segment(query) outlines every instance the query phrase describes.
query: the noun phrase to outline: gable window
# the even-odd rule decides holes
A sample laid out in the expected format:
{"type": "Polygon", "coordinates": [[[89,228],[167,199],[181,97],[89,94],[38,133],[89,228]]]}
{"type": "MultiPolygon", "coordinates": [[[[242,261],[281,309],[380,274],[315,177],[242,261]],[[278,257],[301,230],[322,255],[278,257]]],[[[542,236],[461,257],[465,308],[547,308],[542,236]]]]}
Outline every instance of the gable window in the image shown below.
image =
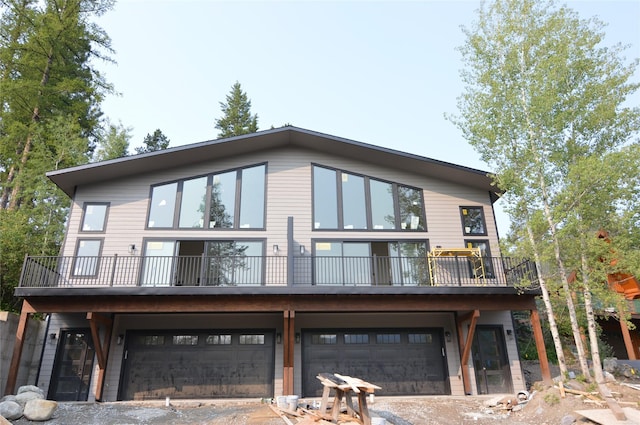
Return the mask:
{"type": "Polygon", "coordinates": [[[204,228],[204,214],[206,201],[207,187],[207,177],[199,177],[182,182],[181,198],[180,205],[180,213],[178,227],[183,228],[204,228]]]}
{"type": "Polygon", "coordinates": [[[99,259],[102,243],[102,239],[80,239],[77,244],[73,268],[73,276],[80,277],[96,276],[98,271],[99,259]]]}
{"type": "Polygon", "coordinates": [[[425,231],[426,227],[422,190],[411,187],[379,180],[370,177],[357,175],[343,171],[313,165],[313,216],[314,229],[321,230],[404,230],[425,231]]]}
{"type": "Polygon", "coordinates": [[[107,214],[109,205],[108,203],[85,203],[83,209],[83,214],[81,224],[81,232],[105,232],[107,214]]]}
{"type": "Polygon", "coordinates": [[[255,166],[153,186],[152,191],[147,224],[148,228],[243,229],[264,229],[266,164],[255,166]]]}
{"type": "Polygon", "coordinates": [[[148,222],[148,227],[153,228],[168,228],[173,227],[175,211],[177,187],[177,183],[172,183],[168,184],[156,186],[152,189],[151,201],[148,222]]]}
{"type": "Polygon", "coordinates": [[[482,207],[477,207],[461,206],[460,211],[464,235],[487,235],[486,226],[482,207]]]}

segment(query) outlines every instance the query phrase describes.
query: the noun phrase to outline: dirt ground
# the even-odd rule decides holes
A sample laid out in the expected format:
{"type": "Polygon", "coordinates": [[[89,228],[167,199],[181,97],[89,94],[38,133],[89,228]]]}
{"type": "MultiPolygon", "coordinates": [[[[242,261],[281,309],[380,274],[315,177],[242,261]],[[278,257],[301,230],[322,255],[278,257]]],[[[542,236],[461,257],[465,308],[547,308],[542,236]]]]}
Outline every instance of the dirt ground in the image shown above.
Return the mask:
{"type": "MultiPolygon", "coordinates": [[[[549,425],[575,423],[565,417],[571,415],[577,424],[594,424],[574,411],[578,410],[606,408],[606,404],[589,401],[582,396],[569,394],[561,399],[559,389],[551,387],[544,388],[538,382],[531,390],[529,402],[519,404],[517,409],[511,410],[502,405],[490,407],[503,396],[471,396],[463,397],[441,396],[406,397],[377,397],[369,407],[372,416],[385,418],[388,425],[447,425],[470,424],[549,425]]],[[[225,401],[185,401],[173,400],[170,407],[165,407],[165,402],[71,403],[61,403],[53,417],[46,425],[156,425],[164,424],[181,425],[282,425],[286,423],[260,400],[225,401]]],[[[609,383],[608,387],[620,405],[640,409],[640,390],[617,383],[609,383]]],[[[12,423],[16,425],[37,424],[23,418],[12,423]]],[[[579,382],[568,382],[567,387],[583,385],[579,382]]],[[[312,405],[313,400],[302,400],[312,405]]],[[[621,422],[628,425],[634,422],[621,422]]]]}
{"type": "MultiPolygon", "coordinates": [[[[598,409],[608,409],[606,404],[597,394],[591,394],[592,389],[583,382],[573,380],[565,382],[564,387],[583,394],[567,393],[562,397],[558,386],[544,386],[540,380],[539,364],[522,362],[528,387],[529,400],[518,402],[518,394],[483,396],[463,396],[375,397],[368,407],[373,417],[385,418],[387,425],[463,425],[467,424],[530,425],[609,424],[605,422],[593,422],[576,412],[577,410],[598,409]],[[513,399],[510,406],[498,402],[513,399]]],[[[169,408],[163,401],[101,403],[60,403],[52,419],[46,422],[32,422],[23,418],[13,422],[14,425],[165,425],[284,425],[285,421],[261,400],[171,400],[169,408]]],[[[629,378],[621,377],[607,385],[618,405],[625,409],[635,409],[640,417],[640,378],[636,375],[629,378]]],[[[611,421],[611,425],[640,425],[640,421],[611,421]]],[[[303,399],[299,403],[311,406],[316,399],[303,399]]],[[[552,367],[552,376],[557,376],[557,370],[552,367]]],[[[289,417],[295,423],[294,417],[289,417]]]]}

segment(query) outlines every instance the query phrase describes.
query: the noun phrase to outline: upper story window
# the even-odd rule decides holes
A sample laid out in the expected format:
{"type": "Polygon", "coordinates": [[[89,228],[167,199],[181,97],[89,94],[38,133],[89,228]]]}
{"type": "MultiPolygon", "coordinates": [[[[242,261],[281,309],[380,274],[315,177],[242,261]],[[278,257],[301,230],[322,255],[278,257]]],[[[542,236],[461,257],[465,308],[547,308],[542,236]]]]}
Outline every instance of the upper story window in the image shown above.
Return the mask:
{"type": "Polygon", "coordinates": [[[475,207],[461,206],[460,211],[464,235],[487,235],[487,230],[482,207],[475,207]]]}
{"type": "Polygon", "coordinates": [[[242,229],[260,229],[264,227],[266,164],[255,166],[154,186],[152,189],[147,228],[188,228],[203,229],[207,228],[242,229]]]}
{"type": "Polygon", "coordinates": [[[83,209],[83,213],[80,230],[83,232],[104,232],[106,227],[106,218],[107,218],[109,203],[85,203],[83,209]]]}
{"type": "Polygon", "coordinates": [[[96,276],[98,271],[99,262],[102,246],[102,239],[80,239],[77,244],[73,267],[73,277],[89,277],[96,276]]]}
{"type": "Polygon", "coordinates": [[[314,229],[371,230],[426,230],[426,224],[422,191],[419,189],[379,180],[365,176],[361,176],[339,170],[330,169],[318,166],[313,166],[313,197],[314,229]]]}

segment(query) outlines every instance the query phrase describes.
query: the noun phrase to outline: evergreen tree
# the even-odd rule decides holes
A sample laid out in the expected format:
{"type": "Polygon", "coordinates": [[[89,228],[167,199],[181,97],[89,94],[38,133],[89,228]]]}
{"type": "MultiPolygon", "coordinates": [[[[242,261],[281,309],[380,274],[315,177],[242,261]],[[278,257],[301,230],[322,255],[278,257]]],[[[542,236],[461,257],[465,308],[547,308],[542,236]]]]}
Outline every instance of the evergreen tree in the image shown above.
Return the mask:
{"type": "MultiPolygon", "coordinates": [[[[512,236],[517,248],[535,258],[548,317],[562,372],[566,371],[561,340],[555,320],[552,294],[562,294],[558,304],[568,311],[571,331],[582,371],[586,379],[591,379],[581,335],[583,319],[587,321],[596,381],[602,382],[592,297],[605,297],[612,294],[606,288],[604,274],[593,271],[611,269],[611,263],[603,260],[603,244],[596,241],[596,232],[603,226],[622,230],[620,224],[632,209],[637,211],[637,192],[637,170],[626,158],[637,154],[635,137],[640,126],[640,109],[623,104],[626,98],[639,88],[630,80],[639,62],[626,64],[623,59],[623,46],[601,47],[603,23],[595,19],[582,20],[572,10],[549,1],[525,0],[496,0],[481,7],[478,20],[471,29],[465,29],[466,43],[461,49],[466,67],[461,73],[467,89],[459,99],[460,116],[453,119],[469,141],[495,170],[497,184],[506,191],[505,198],[513,224],[512,236]],[[580,314],[576,307],[582,303],[586,310],[580,314]]],[[[618,244],[630,238],[630,231],[617,233],[618,244]]]]}
{"type": "Polygon", "coordinates": [[[58,254],[70,201],[44,176],[47,171],[86,163],[92,155],[101,112],[99,107],[104,95],[113,89],[91,65],[92,59],[110,60],[106,56],[112,52],[108,36],[98,27],[91,23],[92,18],[109,10],[113,2],[109,0],[3,0],[0,21],[0,145],[0,309],[15,309],[17,305],[13,297],[13,287],[18,283],[20,267],[25,254],[50,255],[58,254]]]}
{"type": "Polygon", "coordinates": [[[218,137],[223,138],[252,133],[258,131],[258,114],[251,115],[251,102],[248,98],[246,93],[242,91],[240,83],[236,82],[232,87],[231,93],[226,96],[226,103],[220,102],[221,109],[224,115],[223,117],[215,120],[215,128],[219,130],[218,137]]]}
{"type": "Polygon", "coordinates": [[[169,146],[170,140],[164,135],[160,129],[156,129],[153,134],[147,134],[143,141],[144,145],[143,147],[136,147],[135,150],[137,154],[152,152],[165,149],[169,146]]]}
{"type": "Polygon", "coordinates": [[[102,161],[124,157],[128,155],[131,128],[125,128],[121,123],[117,125],[109,124],[108,129],[106,134],[100,138],[94,157],[94,161],[102,161]]]}

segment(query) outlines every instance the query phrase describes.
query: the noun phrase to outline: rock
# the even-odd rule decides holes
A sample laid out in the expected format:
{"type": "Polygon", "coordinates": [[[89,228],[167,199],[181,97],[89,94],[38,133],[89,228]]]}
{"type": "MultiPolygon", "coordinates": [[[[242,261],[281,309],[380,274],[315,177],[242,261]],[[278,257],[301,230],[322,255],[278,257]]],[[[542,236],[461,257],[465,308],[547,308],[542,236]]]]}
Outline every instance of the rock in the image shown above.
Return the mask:
{"type": "Polygon", "coordinates": [[[15,395],[10,395],[12,394],[8,395],[7,395],[1,398],[0,397],[0,402],[9,401],[16,401],[16,399],[15,395]]]}
{"type": "Polygon", "coordinates": [[[39,392],[35,392],[27,391],[16,395],[15,400],[17,402],[22,406],[25,406],[28,401],[36,399],[44,399],[44,396],[39,392]]]}
{"type": "Polygon", "coordinates": [[[618,358],[613,357],[611,358],[605,358],[603,361],[603,367],[604,371],[611,373],[615,373],[618,366],[617,359],[618,358]]]}
{"type": "Polygon", "coordinates": [[[5,418],[9,420],[14,420],[20,418],[23,414],[23,410],[20,404],[14,401],[4,401],[0,403],[0,415],[5,418]]]}
{"type": "Polygon", "coordinates": [[[57,408],[58,404],[57,402],[51,400],[37,399],[32,399],[27,402],[25,406],[23,414],[25,418],[31,421],[46,421],[50,419],[57,408]]]}
{"type": "Polygon", "coordinates": [[[12,425],[7,419],[0,415],[0,425],[12,425]]]}
{"type": "Polygon", "coordinates": [[[616,382],[616,378],[615,377],[612,373],[605,371],[603,373],[605,381],[606,382],[610,383],[612,382],[616,382]]]}
{"type": "Polygon", "coordinates": [[[570,415],[565,415],[561,420],[560,424],[563,425],[570,425],[575,423],[576,422],[576,418],[574,416],[570,415]]]}
{"type": "Polygon", "coordinates": [[[38,393],[43,397],[41,398],[45,398],[44,391],[38,387],[33,385],[25,385],[18,388],[17,394],[20,394],[26,392],[34,392],[38,393]]]}

